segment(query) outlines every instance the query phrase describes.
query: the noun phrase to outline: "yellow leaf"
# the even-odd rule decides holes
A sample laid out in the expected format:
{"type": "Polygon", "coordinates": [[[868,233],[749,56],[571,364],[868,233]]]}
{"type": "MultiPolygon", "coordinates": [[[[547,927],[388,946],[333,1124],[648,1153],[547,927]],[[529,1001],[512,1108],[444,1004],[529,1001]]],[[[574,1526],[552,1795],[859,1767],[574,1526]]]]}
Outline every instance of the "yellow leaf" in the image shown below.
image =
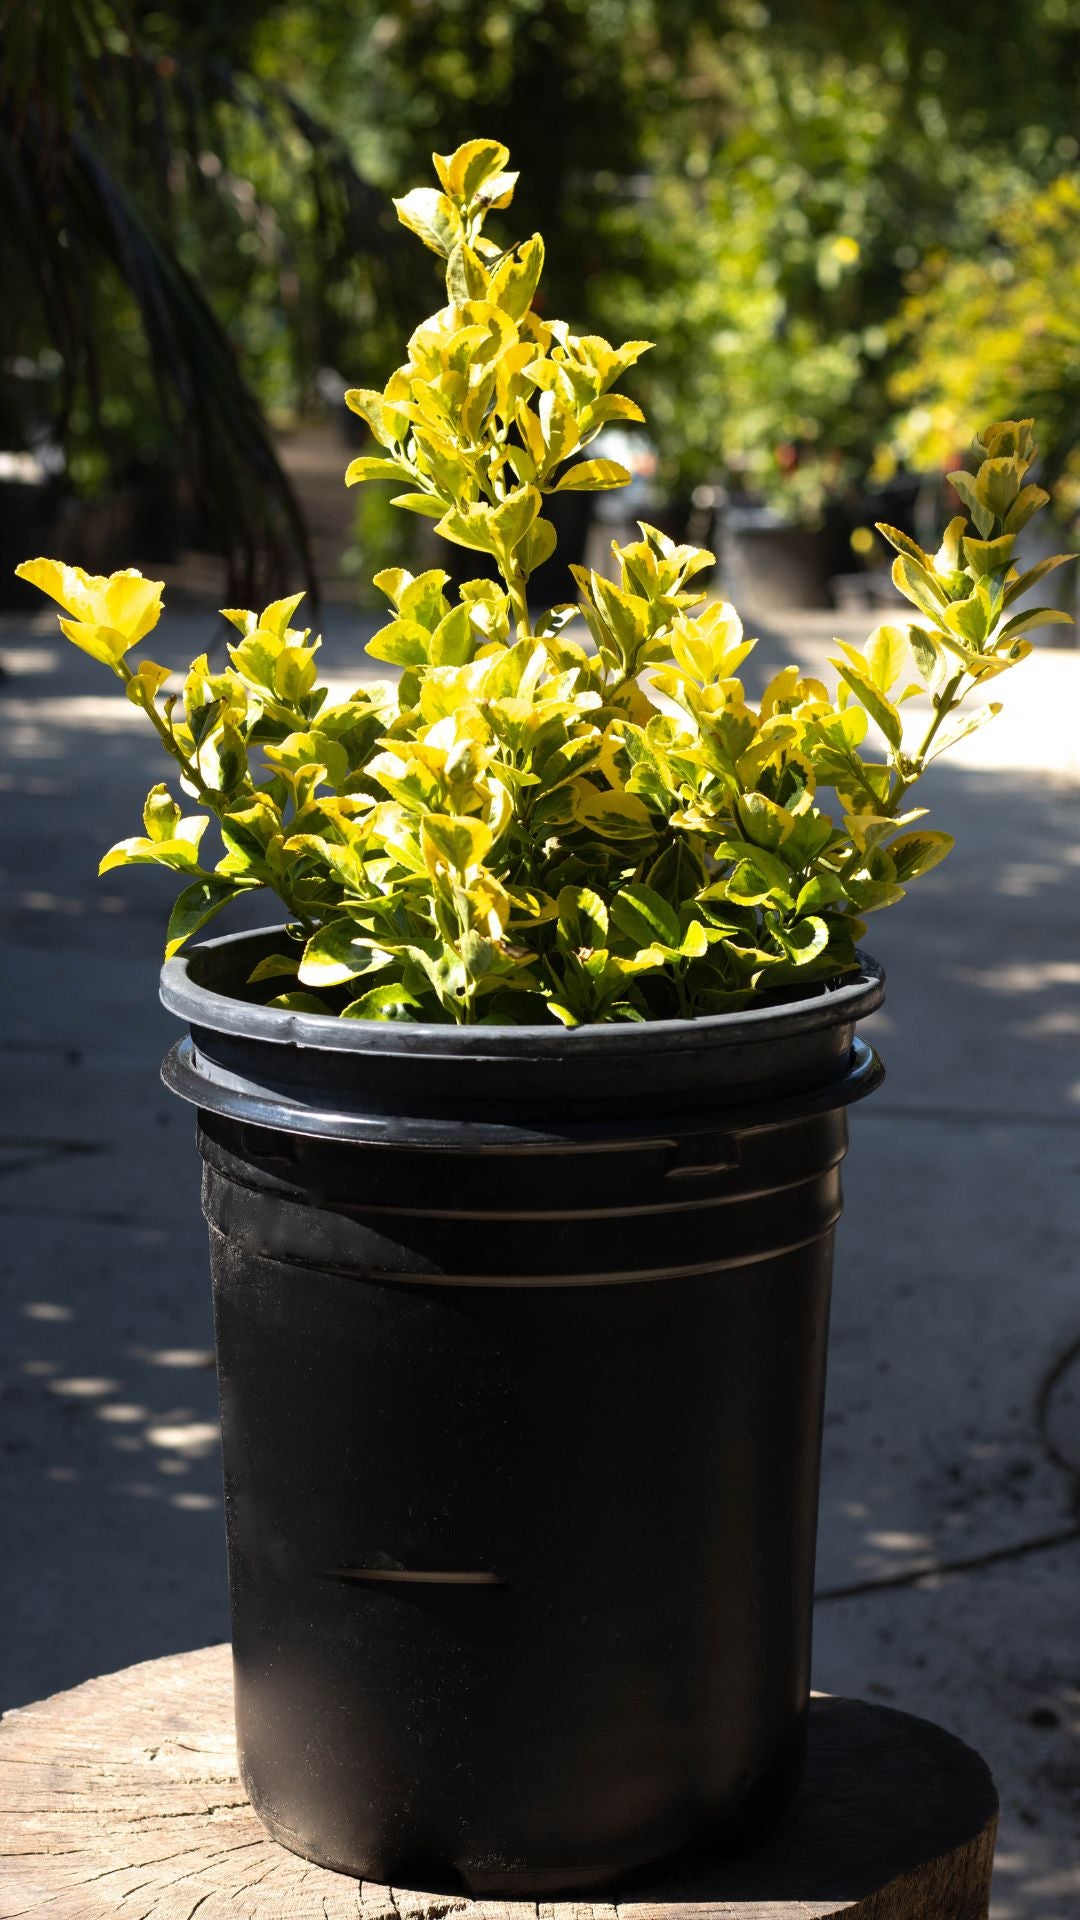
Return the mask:
{"type": "Polygon", "coordinates": [[[81,568],[46,558],[38,558],[20,564],[15,570],[17,576],[38,588],[61,605],[68,613],[81,620],[91,620],[95,616],[100,591],[107,584],[103,578],[89,575],[81,568]]]}
{"type": "Polygon", "coordinates": [[[155,627],[160,616],[164,583],[147,580],[137,570],[126,570],[112,574],[107,582],[98,617],[102,624],[123,633],[130,645],[135,644],[155,627]]]}
{"type": "Polygon", "coordinates": [[[637,796],[626,793],[601,792],[590,782],[584,780],[574,786],[573,792],[575,815],[580,824],[606,837],[633,839],[652,838],[656,832],[649,810],[637,796]]]}
{"type": "Polygon", "coordinates": [[[460,145],[452,155],[432,154],[433,163],[446,194],[467,203],[471,202],[482,187],[503,172],[509,159],[509,150],[499,142],[486,139],[475,139],[460,145]]]}
{"type": "Polygon", "coordinates": [[[593,491],[617,488],[630,484],[631,476],[629,470],[615,461],[602,459],[577,462],[565,472],[554,487],[554,492],[577,491],[593,491]]]}
{"type": "Polygon", "coordinates": [[[433,189],[416,189],[401,198],[395,198],[393,202],[401,223],[417,234],[430,250],[445,257],[449,255],[461,235],[461,220],[453,200],[433,189]]]}
{"type": "Polygon", "coordinates": [[[72,642],[110,664],[153,629],[160,615],[164,582],[146,580],[138,570],[126,569],[107,577],[89,575],[82,569],[43,557],[20,564],[15,573],[57,601],[73,617],[79,633],[68,631],[72,623],[60,623],[72,642]],[[112,638],[92,645],[88,629],[108,630],[112,638]],[[124,643],[116,647],[116,636],[124,643]]]}
{"type": "Polygon", "coordinates": [[[65,620],[61,618],[59,622],[61,631],[70,642],[90,656],[115,669],[131,642],[121,633],[95,623],[65,620]]]}

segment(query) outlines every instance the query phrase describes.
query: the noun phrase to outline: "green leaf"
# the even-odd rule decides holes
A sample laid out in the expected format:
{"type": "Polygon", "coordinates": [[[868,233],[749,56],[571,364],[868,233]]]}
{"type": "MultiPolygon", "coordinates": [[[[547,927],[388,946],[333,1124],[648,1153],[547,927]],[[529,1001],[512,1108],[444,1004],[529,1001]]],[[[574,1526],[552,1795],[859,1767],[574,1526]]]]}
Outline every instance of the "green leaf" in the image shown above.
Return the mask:
{"type": "Polygon", "coordinates": [[[888,843],[884,849],[894,863],[897,883],[904,883],[930,870],[944,860],[955,844],[953,837],[946,832],[931,830],[916,830],[902,835],[888,843]]]}
{"type": "Polygon", "coordinates": [[[398,566],[382,570],[373,576],[373,583],[391,602],[395,610],[399,609],[401,598],[414,578],[411,572],[398,566]]]}
{"type": "Polygon", "coordinates": [[[835,660],[830,663],[836,667],[841,679],[849,687],[877,725],[889,744],[898,750],[901,746],[903,729],[899,713],[883,692],[868,677],[845,660],[835,660]]]}
{"type": "Polygon", "coordinates": [[[166,959],[173,957],[191,937],[210,921],[217,913],[243,890],[235,882],[215,877],[198,880],[182,892],[174,904],[168,924],[165,952],[166,959]]]}
{"type": "Polygon", "coordinates": [[[374,390],[356,388],[347,390],[344,396],[346,406],[364,420],[377,440],[391,450],[398,442],[382,394],[374,390]]]}
{"type": "Polygon", "coordinates": [[[1023,487],[1010,508],[1005,520],[1005,533],[1016,534],[1026,526],[1034,514],[1049,503],[1050,495],[1037,485],[1030,484],[1023,487]]]}
{"type": "Polygon", "coordinates": [[[289,990],[275,996],[266,1003],[270,1007],[282,1010],[332,1017],[333,1011],[327,1004],[315,995],[295,990],[289,990]]]}
{"type": "Polygon", "coordinates": [[[434,989],[441,1006],[459,1020],[468,995],[469,981],[461,960],[452,948],[439,941],[431,940],[423,944],[413,943],[406,950],[410,958],[426,977],[434,989]]]}
{"type": "Polygon", "coordinates": [[[972,711],[939,732],[926,759],[927,765],[963,738],[976,731],[1001,712],[1001,702],[990,702],[972,711]]]}
{"type": "MultiPolygon", "coordinates": [[[[220,828],[223,840],[230,851],[244,860],[248,865],[261,866],[274,843],[281,835],[281,815],[267,795],[259,793],[247,807],[234,808],[221,819],[220,828]]],[[[293,735],[289,737],[292,742],[310,741],[312,736],[293,735]]]]}
{"type": "Polygon", "coordinates": [[[912,625],[908,631],[909,645],[919,673],[929,690],[933,690],[941,686],[951,671],[948,656],[941,644],[933,635],[920,626],[912,625]]]}
{"type": "Polygon", "coordinates": [[[286,705],[296,705],[313,691],[318,676],[314,657],[309,649],[287,646],[282,649],[275,662],[273,672],[273,690],[286,705]]]}
{"type": "Polygon", "coordinates": [[[894,562],[891,572],[893,583],[904,596],[921,610],[939,621],[949,598],[929,569],[915,562],[905,554],[900,554],[894,562]]]}
{"type": "Polygon", "coordinates": [[[962,469],[947,474],[946,478],[970,513],[979,534],[985,538],[992,532],[995,515],[980,495],[974,478],[962,469]]]}
{"type": "Polygon", "coordinates": [[[926,568],[929,564],[929,557],[909,535],[885,523],[875,523],[877,532],[899,553],[913,560],[919,567],[926,568]]]}
{"type": "Polygon", "coordinates": [[[976,496],[994,518],[1005,520],[1018,495],[1020,476],[1016,460],[1011,457],[992,457],[982,461],[975,479],[976,496]]]}
{"type": "Polygon", "coordinates": [[[933,573],[940,578],[957,574],[963,570],[961,551],[961,541],[967,529],[967,520],[962,514],[950,520],[944,532],[941,543],[931,563],[933,573]]]}
{"type": "Polygon", "coordinates": [[[571,951],[606,949],[608,934],[608,911],[603,901],[597,893],[586,887],[567,886],[560,890],[557,900],[559,934],[571,951]]]}
{"type": "Polygon", "coordinates": [[[831,932],[828,925],[821,917],[809,916],[777,930],[776,936],[789,960],[797,967],[807,966],[826,950],[831,932]]]}
{"type": "Polygon", "coordinates": [[[652,632],[654,617],[650,603],[642,596],[627,592],[597,573],[573,566],[572,573],[584,592],[583,613],[599,648],[612,645],[626,671],[635,671],[642,647],[652,632]]]}
{"type": "Polygon", "coordinates": [[[640,406],[625,395],[608,394],[599,398],[588,406],[581,417],[582,431],[592,439],[602,426],[614,420],[627,420],[640,423],[644,422],[645,416],[640,406]]]}
{"type": "Polygon", "coordinates": [[[481,865],[493,842],[492,832],[485,822],[472,816],[457,816],[428,813],[420,822],[420,840],[428,870],[432,875],[444,866],[459,874],[481,865]]]}
{"type": "Polygon", "coordinates": [[[469,604],[463,603],[454,607],[439,622],[430,638],[430,658],[433,666],[463,665],[470,661],[475,650],[475,641],[469,604]]]}
{"type": "Polygon", "coordinates": [[[576,1012],[553,995],[546,1000],[546,1010],[553,1016],[566,1028],[571,1029],[582,1023],[580,1014],[576,1012]]]}
{"type": "Polygon", "coordinates": [[[394,460],[376,457],[362,457],[353,460],[347,468],[344,478],[347,486],[374,479],[389,479],[397,481],[410,478],[409,469],[394,460]]]}
{"type": "MultiPolygon", "coordinates": [[[[263,750],[268,763],[287,778],[296,790],[298,802],[302,797],[302,790],[309,793],[315,784],[325,784],[340,790],[348,776],[348,756],[344,747],[332,737],[321,734],[316,728],[291,734],[277,746],[268,746],[263,750]],[[303,776],[306,769],[321,769],[322,773],[315,772],[308,775],[308,786],[304,789],[303,776]]],[[[280,830],[280,820],[274,820],[273,831],[280,830]]],[[[269,831],[270,820],[262,822],[269,831]]]]}
{"type": "Polygon", "coordinates": [[[755,846],[773,852],[780,847],[794,829],[796,819],[789,811],[759,792],[751,792],[738,796],[737,807],[739,821],[748,840],[755,846]]]}
{"type": "Polygon", "coordinates": [[[451,609],[443,591],[450,577],[441,569],[430,569],[405,581],[399,592],[398,609],[402,618],[417,621],[427,632],[433,632],[451,609]]]}
{"type": "Polygon", "coordinates": [[[260,629],[271,634],[277,640],[284,642],[289,634],[291,620],[304,596],[302,591],[270,603],[259,617],[258,625],[260,629]]]}
{"type": "Polygon", "coordinates": [[[1059,554],[1044,558],[1031,568],[1023,572],[1006,586],[1002,599],[1002,608],[1007,608],[1023,595],[1028,592],[1045,577],[1062,565],[1073,561],[1078,557],[1074,554],[1059,554]]]}
{"type": "Polygon", "coordinates": [[[550,491],[555,492],[608,490],[628,485],[632,477],[628,469],[615,461],[604,459],[577,461],[570,466],[550,491]]]}
{"type": "Polygon", "coordinates": [[[154,786],[149,793],[143,809],[143,819],[146,832],[150,839],[157,841],[168,841],[174,838],[180,822],[180,809],[165,785],[161,783],[154,786]]]}
{"type": "Polygon", "coordinates": [[[265,956],[248,975],[248,984],[257,984],[268,979],[287,977],[296,978],[300,956],[298,951],[291,954],[276,952],[265,956]]]}
{"type": "Polygon", "coordinates": [[[198,855],[198,840],[207,823],[206,817],[178,823],[177,835],[167,839],[134,836],[121,841],[108,850],[99,863],[98,872],[100,876],[118,867],[139,864],[159,865],[174,871],[197,873],[201,870],[198,855]]]}
{"type": "Polygon", "coordinates": [[[391,957],[360,929],[354,919],[343,917],[329,922],[317,930],[307,942],[298,969],[298,977],[305,985],[326,987],[343,983],[388,963],[391,957]]]}
{"type": "Polygon", "coordinates": [[[393,497],[391,504],[404,510],[436,520],[440,519],[445,512],[445,501],[429,493],[408,492],[393,497]]]}
{"type": "Polygon", "coordinates": [[[585,783],[575,794],[575,817],[582,826],[602,836],[630,841],[655,838],[655,828],[649,811],[639,797],[627,793],[603,792],[585,783]]]}
{"type": "Polygon", "coordinates": [[[910,653],[908,627],[883,624],[875,628],[867,640],[864,655],[870,679],[881,692],[887,695],[906,668],[910,653]]]}
{"type": "Polygon", "coordinates": [[[611,917],[616,927],[637,949],[649,947],[657,943],[672,950],[680,947],[682,936],[678,913],[662,896],[646,885],[633,884],[621,889],[612,900],[611,917]]]}
{"type": "Polygon", "coordinates": [[[492,526],[497,545],[495,550],[510,556],[530,530],[540,511],[541,495],[533,486],[522,486],[511,491],[493,513],[492,526]]]}
{"type": "Polygon", "coordinates": [[[731,878],[717,882],[702,893],[701,899],[727,899],[738,905],[757,905],[775,899],[776,903],[793,906],[792,874],[783,860],[767,850],[736,841],[722,843],[714,849],[716,860],[736,862],[731,878]]]}
{"type": "Polygon", "coordinates": [[[968,566],[972,574],[980,578],[1006,568],[1011,564],[1015,545],[1015,536],[1005,535],[991,541],[982,541],[964,538],[963,546],[968,566]]]}
{"type": "Polygon", "coordinates": [[[556,530],[553,523],[543,518],[538,518],[533,523],[519,549],[518,558],[527,578],[555,553],[557,542],[556,530]]]}
{"type": "Polygon", "coordinates": [[[537,232],[504,259],[491,278],[487,298],[516,320],[521,319],[530,306],[540,277],[544,260],[544,242],[537,232]]]}
{"type": "Polygon", "coordinates": [[[399,983],[377,986],[344,1007],[342,1017],[390,1022],[409,1022],[414,1020],[421,1007],[420,1002],[399,983]]]}
{"type": "Polygon", "coordinates": [[[433,155],[434,165],[446,193],[467,204],[471,203],[484,186],[496,181],[506,167],[510,152],[502,143],[489,139],[474,139],[460,145],[451,156],[433,155]]]}
{"type": "Polygon", "coordinates": [[[944,611],[943,622],[949,631],[969,646],[980,649],[988,634],[991,623],[991,616],[984,590],[977,590],[965,599],[953,603],[944,611]]]}
{"type": "Polygon", "coordinates": [[[693,616],[679,615],[671,631],[670,650],[675,663],[703,687],[732,676],[753,650],[756,641],[744,641],[742,622],[730,603],[715,602],[693,616]]]}
{"type": "Polygon", "coordinates": [[[494,527],[494,508],[480,504],[463,508],[453,508],[443,514],[436,527],[436,532],[455,543],[473,550],[494,554],[499,550],[497,537],[494,527]]]}
{"type": "Polygon", "coordinates": [[[429,658],[430,634],[417,620],[399,619],[380,629],[366,644],[365,651],[375,659],[402,666],[414,666],[426,664],[429,658]]]}
{"type": "Polygon", "coordinates": [[[447,293],[451,302],[462,305],[474,300],[482,300],[488,297],[489,284],[487,272],[479,258],[462,237],[453,247],[449,256],[446,278],[447,293]]]}
{"type": "Polygon", "coordinates": [[[399,221],[419,236],[429,250],[445,257],[449,255],[461,236],[461,218],[452,200],[434,189],[419,188],[393,201],[399,221]]]}
{"type": "Polygon", "coordinates": [[[904,889],[896,884],[859,878],[850,880],[847,886],[848,897],[861,914],[876,911],[897,903],[904,897],[904,889]]]}
{"type": "Polygon", "coordinates": [[[1072,616],[1062,610],[1046,607],[1039,607],[1017,614],[995,633],[995,649],[1003,640],[1012,640],[1027,632],[1052,624],[1074,624],[1072,616]]]}
{"type": "Polygon", "coordinates": [[[850,762],[853,752],[865,739],[868,728],[868,718],[865,709],[858,706],[849,706],[813,723],[813,732],[850,762]]]}
{"type": "Polygon", "coordinates": [[[835,873],[826,871],[813,876],[803,885],[796,898],[796,912],[801,915],[839,903],[845,896],[843,884],[835,873]]]}

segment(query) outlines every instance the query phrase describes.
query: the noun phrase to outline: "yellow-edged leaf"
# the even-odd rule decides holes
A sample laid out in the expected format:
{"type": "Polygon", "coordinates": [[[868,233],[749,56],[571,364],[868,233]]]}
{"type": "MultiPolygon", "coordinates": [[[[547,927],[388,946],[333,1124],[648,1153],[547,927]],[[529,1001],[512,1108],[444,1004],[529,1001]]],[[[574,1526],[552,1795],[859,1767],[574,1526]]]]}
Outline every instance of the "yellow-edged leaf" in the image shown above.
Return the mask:
{"type": "Polygon", "coordinates": [[[629,470],[615,461],[603,459],[576,462],[564,473],[551,492],[608,490],[626,485],[632,480],[629,470]]]}

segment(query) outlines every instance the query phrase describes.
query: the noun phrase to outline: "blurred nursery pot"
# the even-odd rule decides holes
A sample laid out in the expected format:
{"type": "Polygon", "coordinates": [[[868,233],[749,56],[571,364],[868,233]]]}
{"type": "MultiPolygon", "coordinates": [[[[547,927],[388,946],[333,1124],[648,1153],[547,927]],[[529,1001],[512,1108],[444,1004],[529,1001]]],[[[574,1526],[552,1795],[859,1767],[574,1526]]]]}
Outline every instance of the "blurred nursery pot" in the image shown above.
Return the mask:
{"type": "Polygon", "coordinates": [[[440,184],[399,201],[399,215],[445,263],[449,304],[417,330],[386,390],[347,396],[382,450],[352,462],[346,479],[403,485],[396,501],[490,568],[447,599],[445,571],[378,575],[394,613],[367,651],[401,672],[335,703],[317,683],[316,638],[290,624],[301,596],[225,616],[240,633],[222,670],[196,659],[177,695],[166,666],[125,658],[157,625],[162,588],[131,571],[100,579],[44,558],[17,570],[62,604],[66,636],[113,670],[160,737],[193,815],[161,784],[146,798],[143,833],[109,850],[101,865],[164,864],[184,881],[169,924],[162,999],[191,1029],[165,1062],[167,1084],[197,1107],[214,1278],[240,1763],[255,1810],[282,1844],[333,1869],[384,1882],[525,1898],[607,1886],[689,1846],[743,1846],[783,1810],[797,1786],[808,1703],[811,1608],[831,1255],[848,1105],[876,1086],[882,1069],[854,1028],[883,998],[882,970],[860,950],[863,913],[892,904],[952,846],[908,805],[908,792],[935,755],[998,709],[955,715],[966,695],[1024,656],[1027,630],[1064,616],[1015,604],[1057,559],[1017,576],[1014,538],[1048,496],[1024,479],[1035,458],[1030,422],[999,422],[980,437],[977,473],[950,476],[964,506],[933,556],[892,528],[895,583],[915,612],[838,654],[836,690],[787,667],[751,705],[737,671],[751,650],[734,609],[690,584],[713,558],[650,527],[614,552],[618,579],[574,567],[579,600],[533,620],[527,589],[556,544],[546,500],[625,485],[624,467],[580,454],[609,423],[643,418],[613,385],[646,349],[574,334],[533,311],[543,241],[500,250],[481,229],[514,191],[505,147],[479,140],[435,161],[440,184]],[[259,889],[275,896],[285,924],[184,948],[230,902],[259,889]],[[225,851],[213,863],[200,849],[212,821],[225,851]],[[593,646],[563,629],[580,613],[593,646]]]}

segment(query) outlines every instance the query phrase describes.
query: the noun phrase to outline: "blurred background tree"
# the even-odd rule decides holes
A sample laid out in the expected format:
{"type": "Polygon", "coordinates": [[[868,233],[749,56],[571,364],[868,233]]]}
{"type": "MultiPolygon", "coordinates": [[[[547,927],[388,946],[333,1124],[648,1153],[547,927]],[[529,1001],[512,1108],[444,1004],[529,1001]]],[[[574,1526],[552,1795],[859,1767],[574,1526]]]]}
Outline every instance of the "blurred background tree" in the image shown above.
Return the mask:
{"type": "MultiPolygon", "coordinates": [[[[414,252],[400,246],[387,196],[428,178],[430,155],[480,131],[507,141],[523,179],[507,231],[544,230],[549,242],[548,300],[579,327],[658,341],[635,377],[673,503],[706,485],[766,501],[784,520],[813,525],[840,511],[845,535],[873,516],[872,492],[948,464],[984,417],[1033,411],[1061,518],[1070,523],[1080,506],[1077,436],[1080,147],[1074,132],[1080,53],[1080,0],[984,0],[976,20],[922,0],[718,0],[285,0],[210,10],[186,0],[7,0],[0,68],[0,165],[5,183],[9,299],[0,318],[0,447],[46,451],[67,500],[129,493],[173,503],[172,538],[224,551],[235,577],[273,582],[303,559],[303,516],[279,456],[283,435],[326,412],[344,382],[380,385],[437,288],[417,282],[414,252]]],[[[378,549],[385,539],[378,501],[364,503],[360,549],[378,549]]]]}
{"type": "Polygon", "coordinates": [[[897,323],[898,367],[891,385],[894,399],[909,406],[895,421],[894,441],[913,464],[938,468],[963,443],[969,420],[989,416],[1000,401],[1021,391],[1039,420],[1043,483],[1053,488],[1062,517],[1072,520],[1080,513],[1080,170],[1073,169],[1043,185],[1020,179],[988,225],[985,245],[972,258],[929,247],[910,281],[897,323]]]}
{"type": "Polygon", "coordinates": [[[0,179],[4,183],[6,298],[0,308],[0,445],[40,452],[73,493],[85,500],[127,493],[135,500],[135,526],[120,533],[166,555],[178,529],[223,555],[232,592],[274,584],[308,564],[305,519],[274,448],[273,428],[312,404],[319,369],[336,348],[342,289],[357,288],[357,309],[390,314],[402,279],[393,211],[357,171],[346,144],[255,58],[261,10],[243,3],[222,14],[196,5],[161,8],[110,0],[7,0],[0,44],[0,179]]]}

